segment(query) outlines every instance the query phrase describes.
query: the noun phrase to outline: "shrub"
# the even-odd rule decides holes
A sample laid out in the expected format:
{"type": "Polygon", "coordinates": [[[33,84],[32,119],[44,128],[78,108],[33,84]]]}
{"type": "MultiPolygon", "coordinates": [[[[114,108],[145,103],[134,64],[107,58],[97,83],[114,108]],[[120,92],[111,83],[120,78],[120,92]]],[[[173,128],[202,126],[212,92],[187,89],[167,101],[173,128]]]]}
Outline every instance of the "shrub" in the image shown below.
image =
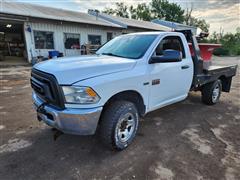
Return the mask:
{"type": "Polygon", "coordinates": [[[228,49],[225,49],[221,47],[222,48],[218,48],[213,51],[213,55],[220,56],[225,56],[230,55],[230,53],[228,49]]]}
{"type": "Polygon", "coordinates": [[[218,43],[222,44],[222,47],[214,50],[213,54],[218,56],[231,55],[240,55],[240,27],[238,27],[235,33],[218,34],[215,32],[206,40],[204,40],[208,42],[209,43],[218,43]]]}

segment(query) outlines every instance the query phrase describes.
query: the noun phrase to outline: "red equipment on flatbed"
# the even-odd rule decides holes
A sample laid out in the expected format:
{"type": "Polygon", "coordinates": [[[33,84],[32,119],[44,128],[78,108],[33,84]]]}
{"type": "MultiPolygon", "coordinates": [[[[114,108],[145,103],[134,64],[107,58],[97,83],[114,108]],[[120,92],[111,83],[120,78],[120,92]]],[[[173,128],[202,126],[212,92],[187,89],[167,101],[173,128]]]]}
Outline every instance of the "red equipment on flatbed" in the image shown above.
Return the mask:
{"type": "MultiPolygon", "coordinates": [[[[221,47],[221,44],[216,44],[202,43],[198,43],[198,45],[200,49],[201,55],[201,59],[202,57],[203,61],[207,61],[206,62],[211,60],[212,54],[214,50],[215,49],[221,47]]],[[[189,44],[190,51],[193,57],[194,53],[193,49],[192,44],[189,44]]]]}

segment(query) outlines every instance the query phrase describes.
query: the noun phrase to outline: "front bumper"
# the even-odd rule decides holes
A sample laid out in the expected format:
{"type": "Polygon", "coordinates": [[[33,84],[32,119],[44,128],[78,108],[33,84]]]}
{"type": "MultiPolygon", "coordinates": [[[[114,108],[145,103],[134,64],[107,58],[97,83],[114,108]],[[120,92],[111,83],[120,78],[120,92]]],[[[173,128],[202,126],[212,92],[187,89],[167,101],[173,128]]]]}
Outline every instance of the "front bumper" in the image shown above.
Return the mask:
{"type": "MultiPolygon", "coordinates": [[[[61,111],[57,110],[49,105],[45,105],[44,108],[45,112],[43,113],[39,113],[38,111],[38,118],[43,121],[48,125],[68,134],[87,135],[91,135],[95,133],[100,116],[101,115],[102,107],[93,108],[85,109],[67,108],[61,111]]],[[[33,101],[35,110],[44,102],[34,93],[33,92],[32,97],[33,101]]]]}

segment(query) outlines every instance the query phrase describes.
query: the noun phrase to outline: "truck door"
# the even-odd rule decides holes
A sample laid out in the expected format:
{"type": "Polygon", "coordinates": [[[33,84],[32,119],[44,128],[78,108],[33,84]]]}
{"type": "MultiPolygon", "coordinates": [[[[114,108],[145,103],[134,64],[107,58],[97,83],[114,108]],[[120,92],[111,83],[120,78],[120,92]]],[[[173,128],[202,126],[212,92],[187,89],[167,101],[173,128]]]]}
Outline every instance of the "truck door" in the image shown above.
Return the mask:
{"type": "Polygon", "coordinates": [[[169,62],[149,64],[149,68],[150,80],[151,85],[149,95],[149,109],[153,110],[166,105],[182,100],[187,97],[187,95],[191,86],[193,75],[193,63],[190,55],[186,56],[186,50],[184,46],[187,47],[187,42],[183,45],[183,42],[180,36],[174,36],[168,36],[162,39],[158,45],[153,55],[154,56],[162,56],[164,50],[168,50],[168,49],[180,51],[182,54],[182,60],[179,62],[169,62]]]}

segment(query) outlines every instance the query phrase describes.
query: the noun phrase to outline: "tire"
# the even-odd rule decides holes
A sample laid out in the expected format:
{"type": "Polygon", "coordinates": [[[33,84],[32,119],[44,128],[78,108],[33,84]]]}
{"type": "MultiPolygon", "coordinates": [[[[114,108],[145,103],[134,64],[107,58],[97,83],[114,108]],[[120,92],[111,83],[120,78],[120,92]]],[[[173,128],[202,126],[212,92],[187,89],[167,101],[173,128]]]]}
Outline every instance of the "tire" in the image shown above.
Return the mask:
{"type": "Polygon", "coordinates": [[[100,136],[103,143],[111,149],[122,150],[126,148],[130,145],[134,138],[136,134],[138,126],[139,121],[139,117],[138,112],[136,107],[132,102],[124,101],[118,101],[111,103],[105,110],[101,120],[100,129],[100,136]]]}
{"type": "Polygon", "coordinates": [[[216,81],[209,83],[203,86],[202,93],[202,102],[208,105],[213,105],[217,103],[217,101],[218,103],[221,95],[222,87],[222,85],[221,80],[216,80],[216,81]]]}

